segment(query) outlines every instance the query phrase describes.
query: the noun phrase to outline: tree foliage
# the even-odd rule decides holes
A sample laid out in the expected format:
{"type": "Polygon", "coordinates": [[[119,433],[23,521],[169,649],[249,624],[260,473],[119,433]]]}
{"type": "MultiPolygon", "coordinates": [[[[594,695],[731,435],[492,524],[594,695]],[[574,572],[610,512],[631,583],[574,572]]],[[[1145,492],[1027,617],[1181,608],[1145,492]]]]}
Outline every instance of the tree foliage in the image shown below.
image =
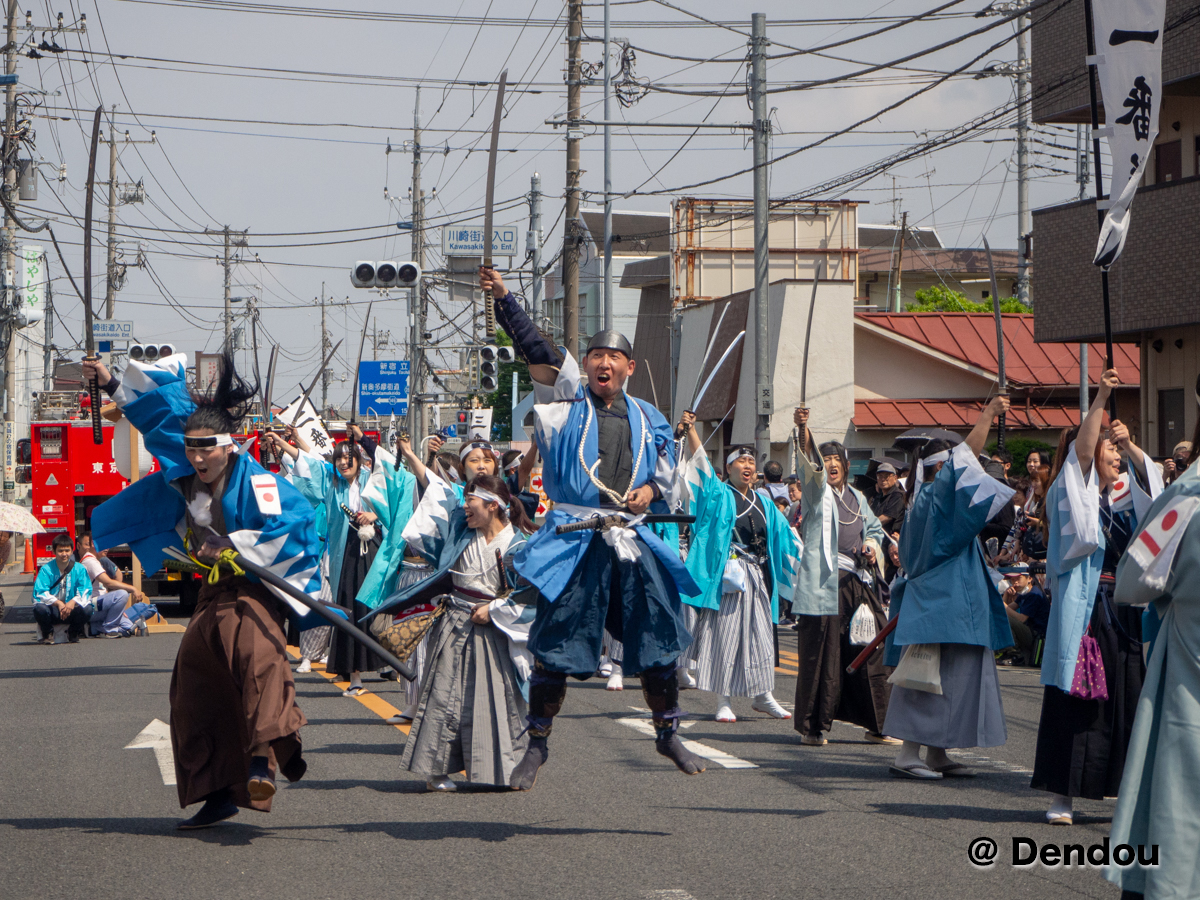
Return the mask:
{"type": "MultiPolygon", "coordinates": [[[[977,303],[970,300],[961,292],[953,291],[940,283],[927,288],[922,288],[915,291],[916,303],[907,305],[907,312],[959,312],[990,313],[994,311],[992,303],[977,303]]],[[[1001,300],[1001,311],[1005,313],[1031,313],[1031,309],[1014,297],[1001,300]]]]}
{"type": "MultiPolygon", "coordinates": [[[[498,387],[496,391],[481,397],[484,406],[493,408],[493,420],[492,435],[495,440],[506,441],[510,439],[512,422],[512,376],[515,371],[518,376],[518,390],[522,397],[533,389],[527,365],[519,359],[511,363],[504,363],[499,366],[498,387]]],[[[498,346],[512,346],[511,338],[501,329],[497,329],[494,343],[498,346]]]]}

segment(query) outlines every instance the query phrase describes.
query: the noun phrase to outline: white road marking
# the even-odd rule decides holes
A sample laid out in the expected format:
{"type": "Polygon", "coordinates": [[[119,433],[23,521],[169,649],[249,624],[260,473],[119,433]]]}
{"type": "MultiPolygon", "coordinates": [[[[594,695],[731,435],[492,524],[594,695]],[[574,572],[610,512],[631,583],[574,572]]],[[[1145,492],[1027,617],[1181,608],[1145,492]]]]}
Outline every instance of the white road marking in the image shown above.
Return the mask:
{"type": "MultiPolygon", "coordinates": [[[[756,764],[741,759],[697,741],[681,740],[685,747],[693,753],[706,758],[727,769],[746,769],[759,768],[756,764]]],[[[624,717],[616,720],[620,723],[652,737],[657,736],[653,724],[649,719],[649,710],[645,710],[644,715],[632,717],[624,717]]],[[[684,728],[696,723],[681,723],[684,728]]],[[[644,712],[639,707],[630,707],[640,712],[644,712]]],[[[675,896],[668,894],[664,896],[675,896]]]]}
{"type": "Polygon", "coordinates": [[[668,889],[664,890],[654,890],[645,892],[643,896],[649,900],[696,900],[691,894],[681,889],[668,889]]]}
{"type": "Polygon", "coordinates": [[[985,766],[1020,775],[1031,776],[1034,772],[1030,769],[986,756],[973,753],[966,750],[951,749],[946,752],[953,754],[955,760],[978,766],[985,766]]]}
{"type": "Polygon", "coordinates": [[[169,725],[156,718],[149,723],[124,749],[153,749],[164,785],[177,785],[169,725]]]}

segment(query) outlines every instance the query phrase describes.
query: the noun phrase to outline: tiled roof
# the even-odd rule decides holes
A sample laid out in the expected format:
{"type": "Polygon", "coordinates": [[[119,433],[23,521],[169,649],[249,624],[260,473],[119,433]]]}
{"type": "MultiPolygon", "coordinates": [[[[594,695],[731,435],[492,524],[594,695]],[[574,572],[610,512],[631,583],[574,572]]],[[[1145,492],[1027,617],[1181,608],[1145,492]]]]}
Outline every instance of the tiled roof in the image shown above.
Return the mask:
{"type": "MultiPolygon", "coordinates": [[[[997,372],[995,319],[990,313],[857,313],[856,318],[992,373],[997,372]]],[[[1004,314],[1002,318],[1005,341],[1005,367],[1007,380],[1016,387],[1028,388],[1079,385],[1078,345],[1067,343],[1035,343],[1032,314],[1004,314]]],[[[1140,382],[1140,362],[1138,350],[1134,344],[1114,343],[1114,362],[1124,386],[1137,386],[1140,382]]],[[[1104,367],[1105,349],[1102,343],[1089,344],[1089,384],[1097,385],[1104,367]]]]}
{"type": "MultiPolygon", "coordinates": [[[[956,430],[973,428],[984,405],[983,401],[955,400],[881,400],[856,400],[853,424],[858,430],[905,430],[915,427],[938,427],[956,430]]],[[[1078,425],[1079,408],[1061,404],[1030,404],[1029,408],[1018,403],[1013,406],[1007,415],[1007,427],[1024,430],[1055,429],[1078,425]]]]}

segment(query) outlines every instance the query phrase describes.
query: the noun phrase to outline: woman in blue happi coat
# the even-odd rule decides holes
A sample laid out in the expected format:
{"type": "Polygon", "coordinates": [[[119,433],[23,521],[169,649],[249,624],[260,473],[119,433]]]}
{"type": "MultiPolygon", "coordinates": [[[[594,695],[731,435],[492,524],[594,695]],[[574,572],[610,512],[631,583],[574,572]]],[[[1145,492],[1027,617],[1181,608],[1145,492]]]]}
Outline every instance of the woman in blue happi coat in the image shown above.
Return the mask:
{"type": "MultiPolygon", "coordinates": [[[[1111,829],[1111,846],[1126,844],[1138,848],[1139,859],[1132,865],[1109,865],[1103,875],[1123,889],[1122,897],[1152,900],[1190,900],[1200,895],[1200,859],[1195,851],[1200,838],[1200,807],[1196,802],[1196,786],[1200,781],[1200,605],[1200,465],[1194,448],[1187,467],[1146,511],[1118,567],[1115,594],[1117,604],[1149,604],[1144,617],[1158,626],[1146,663],[1146,676],[1138,704],[1111,829]]],[[[1192,445],[1200,448],[1200,421],[1192,445]]]]}
{"type": "MultiPolygon", "coordinates": [[[[349,440],[336,443],[331,463],[314,453],[297,431],[298,448],[274,434],[267,435],[279,453],[290,457],[293,482],[313,503],[324,509],[329,594],[333,603],[353,612],[355,620],[368,615],[391,589],[393,576],[403,558],[404,546],[400,536],[415,506],[415,478],[407,469],[397,466],[395,458],[352,424],[349,440]]],[[[350,684],[343,694],[349,697],[364,694],[360,673],[382,667],[382,661],[362,645],[339,632],[334,634],[326,668],[350,684]]]]}
{"type": "Polygon", "coordinates": [[[938,688],[929,680],[919,689],[897,681],[892,688],[884,728],[886,734],[904,741],[891,768],[893,774],[926,780],[973,774],[946,755],[946,749],[1001,745],[1007,737],[994,653],[1013,644],[1005,606],[990,576],[978,538],[983,527],[1006,507],[1016,491],[986,473],[979,460],[995,417],[1009,408],[1006,395],[993,398],[984,408],[968,437],[952,449],[942,440],[927,443],[909,477],[910,504],[901,533],[899,551],[906,577],[895,582],[889,613],[898,623],[887,642],[886,665],[897,666],[904,648],[936,644],[938,688]],[[928,749],[923,762],[919,754],[922,744],[928,749]]]}
{"type": "Polygon", "coordinates": [[[774,698],[774,624],[778,622],[780,602],[790,599],[799,553],[798,540],[775,504],[754,489],[757,467],[752,447],[734,447],[726,460],[727,483],[720,480],[713,469],[694,426],[694,415],[686,412],[682,424],[687,430],[690,457],[683,469],[690,498],[689,511],[694,517],[686,565],[701,592],[682,599],[697,610],[697,618],[686,659],[696,664],[698,689],[717,694],[717,722],[736,722],[730,697],[754,697],[752,709],[782,720],[792,717],[774,698]]]}
{"type": "Polygon", "coordinates": [[[1101,433],[1107,397],[1120,382],[1114,369],[1104,373],[1095,399],[1079,429],[1068,429],[1061,436],[1046,497],[1047,525],[1047,574],[1052,600],[1040,678],[1045,687],[1031,786],[1054,795],[1046,817],[1051,824],[1070,825],[1073,821],[1073,797],[1100,799],[1117,795],[1145,670],[1141,646],[1141,610],[1113,605],[1116,568],[1138,524],[1164,486],[1158,470],[1131,441],[1127,427],[1114,420],[1106,434],[1101,433]],[[1107,699],[1085,699],[1071,694],[1082,639],[1087,632],[1098,643],[1107,687],[1107,699]],[[1128,472],[1120,473],[1122,456],[1128,461],[1128,472]]]}
{"type": "Polygon", "coordinates": [[[430,476],[422,500],[403,533],[411,550],[430,562],[432,575],[389,596],[380,609],[412,613],[428,610],[430,601],[443,610],[426,637],[427,652],[420,699],[402,758],[402,766],[425,777],[429,791],[451,791],[457,788],[449,774],[465,770],[468,782],[506,786],[525,749],[526,698],[534,661],[526,646],[535,610],[536,591],[515,589],[518,579],[511,560],[533,528],[520,501],[514,501],[503,478],[481,473],[468,482],[462,502],[442,478],[430,476]]]}
{"type": "Polygon", "coordinates": [[[233,440],[257,390],[237,376],[231,356],[223,357],[218,379],[208,393],[190,393],[186,380],[186,356],[178,354],[148,365],[131,361],[119,380],[100,363],[84,361],[84,376],[95,378],[141,434],[163,470],[129,485],[93,512],[92,525],[95,544],[102,549],[128,543],[147,571],[159,569],[168,551],[188,553],[211,568],[179,648],[170,685],[171,735],[181,807],[203,800],[204,806],[178,828],[206,828],[237,814],[239,807],[270,811],[277,770],[293,782],[305,773],[298,730],[306,721],[295,700],[294,682],[285,651],[284,614],[306,615],[309,608],[241,571],[229,550],[271,571],[315,600],[319,589],[319,549],[312,506],[286,479],[265,470],[233,440]]]}

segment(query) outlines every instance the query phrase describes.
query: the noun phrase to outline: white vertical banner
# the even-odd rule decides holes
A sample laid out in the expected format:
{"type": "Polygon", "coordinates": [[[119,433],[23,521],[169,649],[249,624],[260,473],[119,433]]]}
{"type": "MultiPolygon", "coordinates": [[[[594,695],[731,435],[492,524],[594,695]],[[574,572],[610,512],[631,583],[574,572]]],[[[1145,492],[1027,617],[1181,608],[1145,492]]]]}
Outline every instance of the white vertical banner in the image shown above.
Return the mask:
{"type": "Polygon", "coordinates": [[[489,408],[470,409],[469,432],[468,439],[491,441],[492,419],[493,410],[489,408]]]}
{"type": "Polygon", "coordinates": [[[1101,227],[1094,263],[1106,269],[1112,265],[1122,252],[1129,228],[1131,204],[1157,138],[1161,103],[1162,69],[1161,61],[1166,0],[1092,0],[1097,72],[1105,108],[1106,125],[1100,132],[1108,138],[1112,162],[1109,192],[1110,204],[1101,227]]]}
{"type": "Polygon", "coordinates": [[[46,282],[45,252],[43,247],[29,244],[21,246],[21,266],[24,290],[24,300],[22,306],[26,326],[42,321],[44,313],[46,282]]]}

